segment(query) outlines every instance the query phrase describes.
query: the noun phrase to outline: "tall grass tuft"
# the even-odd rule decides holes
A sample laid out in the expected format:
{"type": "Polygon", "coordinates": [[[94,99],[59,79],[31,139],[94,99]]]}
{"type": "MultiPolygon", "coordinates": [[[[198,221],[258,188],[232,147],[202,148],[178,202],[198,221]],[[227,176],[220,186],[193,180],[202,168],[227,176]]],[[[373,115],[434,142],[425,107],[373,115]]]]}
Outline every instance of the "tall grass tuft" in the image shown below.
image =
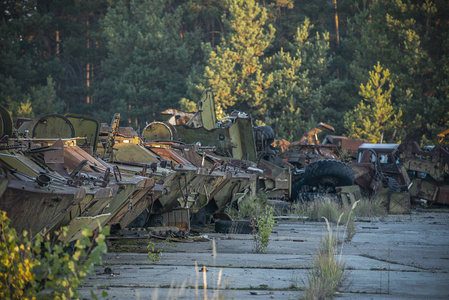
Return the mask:
{"type": "Polygon", "coordinates": [[[351,206],[343,206],[338,202],[331,198],[324,198],[320,197],[308,202],[297,202],[292,205],[291,214],[298,215],[305,217],[310,221],[323,221],[322,217],[326,217],[329,221],[334,223],[338,221],[339,216],[343,213],[341,221],[343,223],[347,222],[350,216],[353,218],[383,218],[388,214],[383,200],[378,198],[372,199],[360,199],[357,205],[353,210],[351,206]]]}
{"type": "Polygon", "coordinates": [[[332,298],[336,293],[341,285],[345,277],[345,265],[338,256],[336,252],[338,237],[338,228],[336,233],[331,227],[327,218],[324,218],[327,224],[328,231],[328,235],[322,238],[321,244],[316,255],[314,257],[311,268],[307,275],[306,281],[305,283],[306,287],[304,291],[303,299],[307,300],[326,299],[332,298]]]}
{"type": "MultiPolygon", "coordinates": [[[[311,268],[307,275],[303,299],[331,299],[336,293],[346,277],[345,268],[345,264],[342,260],[343,246],[345,242],[341,242],[341,246],[339,254],[337,249],[338,241],[342,228],[341,224],[344,213],[341,213],[337,220],[335,229],[332,227],[327,217],[322,217],[326,222],[328,234],[322,238],[318,252],[314,257],[311,268]]],[[[352,215],[359,201],[356,201],[351,208],[346,219],[346,226],[344,226],[343,236],[344,236],[352,223],[352,215]]]]}
{"type": "Polygon", "coordinates": [[[377,198],[373,198],[375,199],[362,199],[354,210],[354,216],[357,218],[382,218],[386,217],[387,214],[387,210],[383,199],[377,198]]]}

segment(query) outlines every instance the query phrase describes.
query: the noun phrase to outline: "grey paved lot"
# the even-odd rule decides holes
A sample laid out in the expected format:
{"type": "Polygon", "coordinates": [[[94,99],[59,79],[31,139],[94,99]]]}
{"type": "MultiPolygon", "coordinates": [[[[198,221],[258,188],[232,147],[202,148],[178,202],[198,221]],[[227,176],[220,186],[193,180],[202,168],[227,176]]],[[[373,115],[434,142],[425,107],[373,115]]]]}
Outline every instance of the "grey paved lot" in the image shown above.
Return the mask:
{"type": "MultiPolygon", "coordinates": [[[[254,254],[252,235],[226,234],[205,232],[207,239],[186,243],[171,243],[157,242],[155,247],[163,249],[160,262],[156,264],[148,260],[145,233],[139,232],[140,238],[125,240],[127,252],[110,252],[103,257],[104,266],[96,266],[96,275],[90,276],[81,291],[86,299],[90,298],[90,290],[96,290],[99,295],[104,289],[108,294],[107,299],[207,299],[298,299],[302,297],[304,284],[311,261],[319,246],[321,237],[327,233],[326,224],[284,220],[278,222],[274,228],[266,254],[254,254]],[[105,274],[105,268],[110,268],[113,274],[105,274]],[[94,286],[102,287],[98,292],[94,286]]],[[[415,211],[410,215],[390,216],[384,220],[357,222],[354,235],[351,241],[344,243],[339,252],[347,268],[347,278],[336,299],[449,299],[449,212],[415,211]]],[[[111,251],[117,250],[117,244],[113,244],[111,251]]]]}

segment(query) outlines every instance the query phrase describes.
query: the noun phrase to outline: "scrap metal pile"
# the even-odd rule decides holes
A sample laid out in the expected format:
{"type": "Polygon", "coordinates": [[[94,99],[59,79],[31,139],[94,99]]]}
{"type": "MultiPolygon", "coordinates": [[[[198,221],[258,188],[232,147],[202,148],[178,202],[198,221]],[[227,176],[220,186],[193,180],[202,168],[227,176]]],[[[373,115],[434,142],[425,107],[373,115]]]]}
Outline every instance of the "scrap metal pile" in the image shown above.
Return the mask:
{"type": "Polygon", "coordinates": [[[140,135],[129,127],[119,127],[120,115],[116,113],[110,125],[100,123],[95,118],[73,114],[59,115],[48,115],[36,120],[19,118],[14,126],[10,114],[4,107],[0,107],[0,210],[6,211],[11,223],[18,231],[27,230],[33,235],[53,232],[63,226],[68,227],[68,235],[58,237],[66,243],[78,239],[84,226],[94,230],[100,226],[108,225],[116,231],[132,226],[174,226],[189,232],[192,216],[199,212],[217,219],[226,218],[225,208],[238,205],[244,199],[255,196],[262,189],[269,199],[289,201],[307,200],[318,194],[334,195],[342,201],[354,201],[359,197],[384,194],[388,196],[390,209],[394,212],[391,203],[409,206],[410,198],[448,204],[447,182],[449,153],[447,147],[439,146],[430,151],[423,151],[414,143],[389,146],[370,144],[335,136],[328,136],[320,143],[315,136],[322,130],[333,130],[331,126],[321,123],[297,142],[275,141],[275,134],[269,126],[253,127],[251,116],[237,111],[218,121],[214,109],[214,97],[211,89],[203,92],[197,113],[188,113],[172,109],[162,112],[163,120],[148,124],[140,135]]]}

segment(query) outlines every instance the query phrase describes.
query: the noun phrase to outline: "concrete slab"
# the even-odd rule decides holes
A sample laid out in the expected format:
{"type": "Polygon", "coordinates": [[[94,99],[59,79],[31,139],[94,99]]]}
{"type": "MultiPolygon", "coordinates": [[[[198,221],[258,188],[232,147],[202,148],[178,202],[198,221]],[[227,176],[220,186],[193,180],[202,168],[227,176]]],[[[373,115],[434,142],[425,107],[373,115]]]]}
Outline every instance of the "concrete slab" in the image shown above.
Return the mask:
{"type": "MultiPolygon", "coordinates": [[[[136,239],[128,243],[128,252],[110,252],[103,257],[104,265],[96,267],[96,275],[90,276],[80,291],[87,298],[96,285],[102,286],[109,294],[108,299],[204,299],[205,290],[209,300],[219,296],[223,299],[297,299],[301,297],[311,262],[327,229],[325,224],[299,221],[279,221],[274,228],[266,254],[253,254],[253,239],[251,235],[226,234],[203,232],[205,242],[179,243],[154,243],[163,251],[160,262],[155,264],[148,260],[146,252],[147,240],[144,233],[136,234],[136,239]],[[105,267],[112,268],[113,274],[104,274],[105,267]],[[204,265],[208,272],[201,272],[204,265]]],[[[347,269],[347,279],[336,298],[349,299],[449,299],[449,290],[446,285],[449,279],[449,213],[427,212],[414,212],[409,216],[391,216],[383,220],[356,223],[355,234],[351,241],[344,243],[338,252],[347,269]]]]}

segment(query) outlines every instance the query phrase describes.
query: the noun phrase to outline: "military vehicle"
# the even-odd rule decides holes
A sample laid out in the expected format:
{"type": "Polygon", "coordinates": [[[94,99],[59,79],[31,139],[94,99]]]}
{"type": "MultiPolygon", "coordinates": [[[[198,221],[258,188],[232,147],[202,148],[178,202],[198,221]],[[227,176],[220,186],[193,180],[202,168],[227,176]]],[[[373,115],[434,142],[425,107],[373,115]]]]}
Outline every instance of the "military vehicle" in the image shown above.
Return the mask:
{"type": "Polygon", "coordinates": [[[6,212],[11,221],[11,226],[20,232],[27,230],[33,236],[39,233],[44,234],[55,229],[69,211],[80,204],[86,196],[86,192],[84,188],[68,186],[65,179],[55,172],[31,160],[25,153],[29,149],[23,144],[18,143],[14,137],[12,121],[10,114],[4,107],[0,105],[0,132],[2,136],[0,143],[0,209],[6,212]]]}
{"type": "Polygon", "coordinates": [[[257,190],[263,189],[271,199],[289,199],[291,191],[291,175],[289,169],[279,166],[265,158],[269,152],[267,145],[267,141],[272,139],[272,134],[267,134],[267,127],[259,128],[253,126],[251,115],[242,112],[234,111],[227,117],[217,120],[214,107],[214,96],[212,90],[206,90],[198,103],[198,111],[194,113],[187,113],[172,109],[162,112],[163,122],[153,122],[147,125],[143,131],[142,136],[146,142],[157,140],[169,140],[186,144],[198,144],[205,147],[210,147],[204,151],[234,166],[242,166],[249,172],[258,173],[257,190]]]}
{"type": "MultiPolygon", "coordinates": [[[[407,171],[412,181],[410,188],[410,192],[412,200],[419,203],[425,201],[432,203],[449,205],[449,146],[445,145],[436,145],[422,149],[415,141],[411,141],[400,144],[394,153],[399,157],[399,161],[407,171]]],[[[444,132],[438,136],[444,137],[444,132]]]]}
{"type": "MultiPolygon", "coordinates": [[[[66,243],[77,239],[83,227],[86,226],[93,230],[99,226],[110,225],[117,225],[121,228],[125,227],[153,202],[153,198],[149,196],[155,184],[155,179],[136,175],[122,174],[119,169],[93,157],[88,153],[93,152],[96,146],[97,134],[99,130],[99,123],[92,118],[83,117],[75,115],[69,115],[72,120],[76,120],[75,125],[66,117],[58,115],[47,115],[34,122],[31,138],[19,137],[8,140],[14,147],[22,150],[24,159],[27,159],[27,165],[33,166],[34,164],[51,173],[51,179],[56,178],[65,185],[63,189],[69,191],[75,189],[84,191],[84,197],[66,211],[53,227],[67,226],[69,230],[67,235],[59,237],[66,243]],[[78,133],[82,137],[75,137],[78,133]],[[83,146],[88,152],[83,151],[83,146]]],[[[4,162],[8,164],[12,157],[5,157],[4,162]]],[[[7,191],[3,195],[8,195],[7,191]]]]}
{"type": "Polygon", "coordinates": [[[206,208],[208,214],[218,213],[224,209],[226,205],[247,189],[251,182],[255,182],[255,175],[244,173],[230,166],[198,149],[198,145],[187,145],[183,143],[154,141],[143,144],[135,131],[129,128],[117,127],[117,123],[112,122],[111,127],[115,126],[116,137],[104,139],[103,149],[107,149],[107,144],[113,142],[109,155],[105,152],[104,158],[118,167],[125,172],[141,172],[144,167],[163,181],[162,194],[157,197],[148,212],[145,223],[154,225],[152,221],[156,219],[158,225],[173,225],[189,229],[190,215],[196,213],[201,209],[206,208]]]}

